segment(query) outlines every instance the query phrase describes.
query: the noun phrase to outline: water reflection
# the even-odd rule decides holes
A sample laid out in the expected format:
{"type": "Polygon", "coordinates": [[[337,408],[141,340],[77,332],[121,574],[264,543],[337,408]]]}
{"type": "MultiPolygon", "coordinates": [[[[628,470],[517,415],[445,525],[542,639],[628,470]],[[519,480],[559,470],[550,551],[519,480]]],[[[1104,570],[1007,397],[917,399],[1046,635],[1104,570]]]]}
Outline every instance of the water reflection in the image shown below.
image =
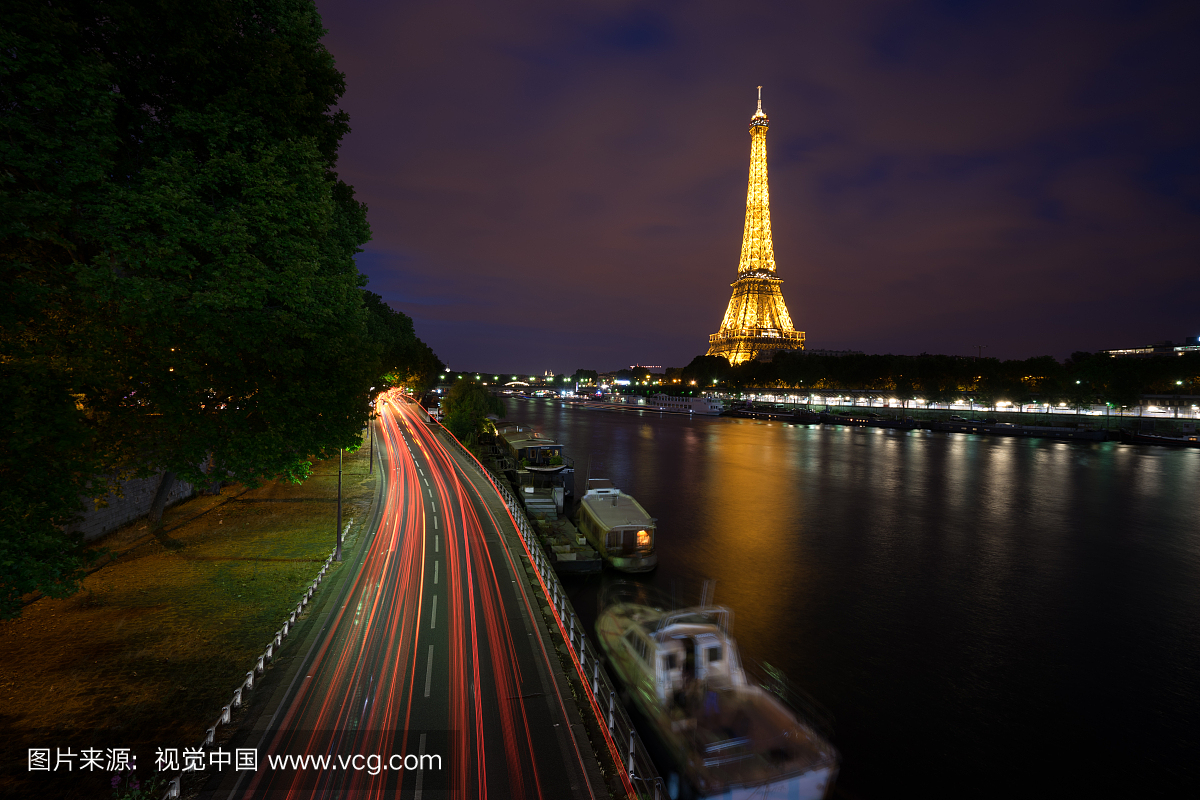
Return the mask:
{"type": "MultiPolygon", "coordinates": [[[[1086,444],[886,430],[769,425],[747,421],[576,410],[548,402],[509,401],[509,418],[528,423],[564,442],[580,469],[592,458],[592,474],[611,478],[659,518],[659,570],[642,581],[694,603],[702,578],[717,578],[717,599],[736,610],[738,641],[748,656],[776,664],[834,712],[845,762],[840,785],[856,797],[884,798],[911,784],[914,765],[920,765],[923,796],[1025,796],[1030,775],[1049,774],[1035,794],[1127,793],[1140,796],[1200,783],[1192,756],[1200,747],[1195,721],[1200,715],[1200,533],[1194,495],[1200,480],[1200,454],[1106,443],[1086,444]]],[[[577,584],[573,597],[582,613],[593,608],[600,579],[577,584]]]]}

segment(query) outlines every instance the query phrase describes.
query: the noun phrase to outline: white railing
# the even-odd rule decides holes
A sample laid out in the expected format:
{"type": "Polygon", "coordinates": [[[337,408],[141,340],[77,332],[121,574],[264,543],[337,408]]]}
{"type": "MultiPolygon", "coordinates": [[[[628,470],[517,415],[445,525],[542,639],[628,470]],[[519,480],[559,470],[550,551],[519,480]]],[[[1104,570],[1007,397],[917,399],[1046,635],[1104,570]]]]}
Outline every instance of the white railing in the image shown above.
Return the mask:
{"type": "MultiPolygon", "coordinates": [[[[253,668],[247,672],[245,677],[233,691],[231,701],[221,708],[218,718],[207,730],[200,746],[201,751],[214,746],[216,733],[220,726],[231,724],[232,712],[242,707],[245,701],[243,693],[254,691],[256,679],[264,674],[267,666],[273,663],[284,643],[294,631],[297,623],[330,568],[335,555],[335,551],[329,555],[293,610],[289,612],[281,627],[267,644],[263,653],[256,658],[253,668]]],[[[184,772],[180,770],[171,777],[162,798],[168,800],[181,797],[181,783],[184,772]]]]}

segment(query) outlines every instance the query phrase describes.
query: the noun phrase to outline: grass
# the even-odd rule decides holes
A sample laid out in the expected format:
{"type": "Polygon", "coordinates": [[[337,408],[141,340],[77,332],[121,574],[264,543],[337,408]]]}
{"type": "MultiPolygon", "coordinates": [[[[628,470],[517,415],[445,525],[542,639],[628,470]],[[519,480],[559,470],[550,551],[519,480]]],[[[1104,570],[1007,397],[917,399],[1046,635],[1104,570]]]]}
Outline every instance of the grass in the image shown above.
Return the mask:
{"type": "MultiPolygon", "coordinates": [[[[0,737],[4,744],[4,770],[0,775],[0,795],[90,797],[110,793],[110,773],[95,772],[72,775],[27,770],[27,747],[50,747],[53,761],[56,749],[128,747],[138,756],[139,775],[152,776],[156,747],[195,747],[309,583],[334,545],[338,459],[316,463],[313,477],[301,485],[271,483],[254,490],[232,485],[216,496],[201,496],[166,511],[161,529],[152,533],[141,520],[99,541],[118,556],[85,579],[83,592],[64,600],[42,599],[28,606],[19,620],[0,622],[0,737]]],[[[350,552],[367,517],[376,478],[367,474],[369,447],[345,456],[343,467],[343,523],[350,552]]]]}

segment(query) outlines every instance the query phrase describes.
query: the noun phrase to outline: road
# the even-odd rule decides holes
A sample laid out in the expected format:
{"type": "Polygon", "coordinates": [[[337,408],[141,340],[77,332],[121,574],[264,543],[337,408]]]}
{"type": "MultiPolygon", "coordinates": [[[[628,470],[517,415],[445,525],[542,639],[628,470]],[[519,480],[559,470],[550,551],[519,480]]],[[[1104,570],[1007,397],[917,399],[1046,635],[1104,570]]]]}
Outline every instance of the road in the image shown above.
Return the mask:
{"type": "Polygon", "coordinates": [[[565,686],[554,677],[557,659],[534,617],[539,611],[515,551],[511,553],[500,531],[512,524],[497,502],[484,499],[490,487],[445,448],[416,406],[397,400],[382,405],[376,430],[385,479],[383,512],[341,600],[313,623],[323,625],[269,721],[242,743],[258,749],[258,771],[231,776],[216,797],[397,796],[420,798],[461,797],[567,798],[606,795],[596,779],[586,739],[571,729],[565,686]]]}

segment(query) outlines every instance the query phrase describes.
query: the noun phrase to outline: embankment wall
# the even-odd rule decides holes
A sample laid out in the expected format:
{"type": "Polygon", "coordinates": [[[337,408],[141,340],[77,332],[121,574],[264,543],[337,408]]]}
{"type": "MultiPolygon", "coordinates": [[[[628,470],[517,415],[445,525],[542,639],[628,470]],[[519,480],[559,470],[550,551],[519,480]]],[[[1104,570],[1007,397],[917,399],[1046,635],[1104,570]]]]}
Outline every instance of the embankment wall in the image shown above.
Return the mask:
{"type": "MultiPolygon", "coordinates": [[[[126,480],[119,485],[120,492],[114,491],[105,498],[107,504],[102,506],[89,499],[85,500],[86,510],[80,523],[70,526],[67,530],[82,532],[86,541],[92,541],[148,514],[162,478],[160,474],[147,478],[126,480]]],[[[193,496],[195,489],[191,484],[177,481],[168,496],[166,505],[170,506],[193,496]]]]}

